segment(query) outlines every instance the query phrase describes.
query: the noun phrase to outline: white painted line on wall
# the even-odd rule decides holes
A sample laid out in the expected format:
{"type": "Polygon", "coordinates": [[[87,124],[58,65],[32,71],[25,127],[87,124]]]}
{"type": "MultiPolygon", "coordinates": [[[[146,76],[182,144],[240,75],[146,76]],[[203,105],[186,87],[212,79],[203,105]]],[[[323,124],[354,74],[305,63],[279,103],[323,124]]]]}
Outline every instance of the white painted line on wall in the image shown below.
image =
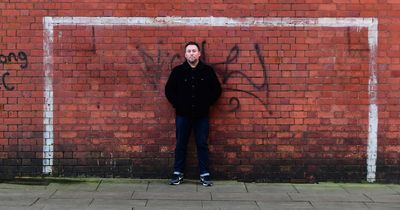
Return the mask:
{"type": "Polygon", "coordinates": [[[43,123],[44,128],[43,141],[43,174],[52,174],[53,158],[53,148],[54,142],[53,133],[53,55],[52,51],[53,37],[53,26],[51,17],[44,17],[44,37],[43,42],[44,52],[43,63],[45,76],[44,87],[44,99],[45,97],[43,116],[44,116],[43,123]]]}
{"type": "Polygon", "coordinates": [[[376,169],[377,153],[377,149],[378,119],[378,115],[377,96],[378,92],[377,63],[377,58],[378,36],[378,21],[376,20],[368,28],[368,39],[370,52],[369,63],[369,91],[368,89],[369,97],[369,126],[368,131],[367,162],[367,182],[374,182],[376,179],[376,169]]]}
{"type": "Polygon", "coordinates": [[[345,27],[368,28],[368,41],[370,53],[369,62],[369,70],[370,76],[368,89],[369,97],[369,119],[367,159],[367,180],[374,183],[376,172],[378,119],[377,92],[377,66],[376,61],[378,42],[378,22],[377,18],[292,18],[288,17],[282,18],[255,18],[251,17],[241,18],[213,17],[44,17],[44,60],[45,82],[45,101],[44,128],[45,126],[43,173],[52,173],[53,143],[53,93],[52,80],[53,62],[52,55],[53,31],[54,26],[63,25],[104,26],[114,26],[112,25],[125,26],[162,27],[171,26],[203,26],[236,27],[244,27],[248,26],[257,27],[345,27]]]}

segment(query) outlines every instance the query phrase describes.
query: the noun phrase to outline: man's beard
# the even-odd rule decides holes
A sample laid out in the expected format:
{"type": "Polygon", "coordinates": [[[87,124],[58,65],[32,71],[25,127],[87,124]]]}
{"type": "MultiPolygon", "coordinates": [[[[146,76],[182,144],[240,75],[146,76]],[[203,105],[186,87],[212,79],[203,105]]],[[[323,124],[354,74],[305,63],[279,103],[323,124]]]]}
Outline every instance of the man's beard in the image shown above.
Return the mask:
{"type": "Polygon", "coordinates": [[[196,59],[190,60],[192,59],[187,59],[187,63],[188,62],[191,64],[195,64],[200,60],[196,59]]]}

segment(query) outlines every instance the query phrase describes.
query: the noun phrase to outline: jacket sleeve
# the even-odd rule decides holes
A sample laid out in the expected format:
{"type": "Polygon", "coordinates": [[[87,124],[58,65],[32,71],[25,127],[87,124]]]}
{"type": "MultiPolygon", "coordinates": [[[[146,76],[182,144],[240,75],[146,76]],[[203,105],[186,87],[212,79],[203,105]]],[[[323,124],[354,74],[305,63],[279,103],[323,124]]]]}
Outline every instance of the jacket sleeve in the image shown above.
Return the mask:
{"type": "Polygon", "coordinates": [[[211,67],[211,92],[210,105],[213,105],[217,100],[220,96],[222,91],[221,86],[221,85],[218,78],[215,73],[215,72],[211,67]]]}
{"type": "Polygon", "coordinates": [[[177,102],[177,77],[175,68],[171,73],[169,77],[165,86],[165,95],[168,100],[173,106],[175,108],[176,108],[177,102]]]}

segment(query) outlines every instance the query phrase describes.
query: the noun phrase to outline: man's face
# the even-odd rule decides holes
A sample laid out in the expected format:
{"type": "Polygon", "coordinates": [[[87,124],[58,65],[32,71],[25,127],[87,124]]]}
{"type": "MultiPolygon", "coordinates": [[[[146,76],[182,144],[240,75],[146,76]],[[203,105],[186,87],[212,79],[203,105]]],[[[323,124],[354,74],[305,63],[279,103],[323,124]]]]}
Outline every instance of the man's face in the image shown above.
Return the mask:
{"type": "Polygon", "coordinates": [[[187,61],[191,64],[196,64],[199,60],[199,58],[201,54],[199,50],[196,45],[188,45],[185,50],[185,57],[187,61]]]}

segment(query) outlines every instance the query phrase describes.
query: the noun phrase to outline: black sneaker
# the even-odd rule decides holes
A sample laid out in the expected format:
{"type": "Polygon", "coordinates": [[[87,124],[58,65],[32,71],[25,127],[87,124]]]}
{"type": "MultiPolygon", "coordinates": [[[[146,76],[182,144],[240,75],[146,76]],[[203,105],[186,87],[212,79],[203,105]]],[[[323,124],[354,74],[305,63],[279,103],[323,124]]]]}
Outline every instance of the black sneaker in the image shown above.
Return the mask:
{"type": "Polygon", "coordinates": [[[177,174],[179,173],[174,172],[171,179],[170,180],[169,184],[172,185],[178,185],[182,183],[183,181],[183,174],[181,173],[177,174]]]}
{"type": "Polygon", "coordinates": [[[204,175],[206,176],[200,176],[200,183],[204,186],[212,186],[213,184],[209,175],[204,175]]]}

